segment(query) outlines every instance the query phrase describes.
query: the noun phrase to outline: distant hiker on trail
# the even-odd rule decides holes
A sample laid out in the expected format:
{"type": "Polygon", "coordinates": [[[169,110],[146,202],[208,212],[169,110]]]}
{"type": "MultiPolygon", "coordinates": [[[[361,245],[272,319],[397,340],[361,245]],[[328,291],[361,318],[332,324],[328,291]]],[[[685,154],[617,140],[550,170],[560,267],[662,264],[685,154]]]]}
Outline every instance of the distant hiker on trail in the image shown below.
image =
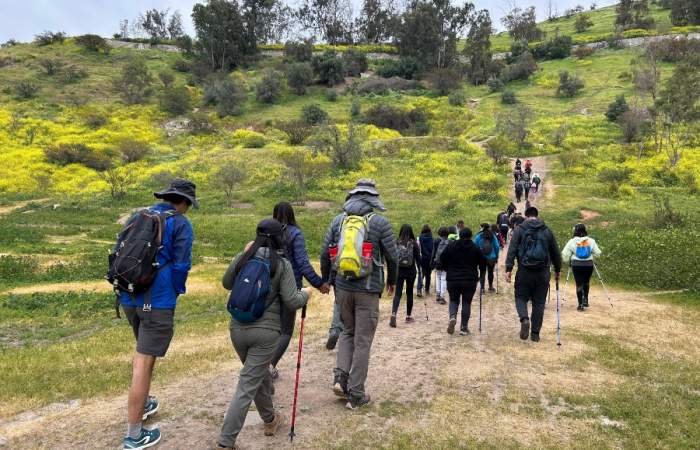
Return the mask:
{"type": "Polygon", "coordinates": [[[507,207],[506,211],[509,218],[515,213],[517,209],[514,203],[512,202],[511,201],[507,207]]]}
{"type": "Polygon", "coordinates": [[[532,342],[538,342],[544,313],[546,300],[550,282],[550,266],[553,265],[556,279],[559,279],[562,262],[561,255],[558,249],[556,240],[552,232],[538,216],[538,209],[530,206],[525,212],[526,219],[513,233],[506,260],[506,281],[510,284],[516,257],[518,262],[518,269],[515,279],[515,303],[521,325],[520,338],[526,340],[530,334],[532,342]],[[532,301],[532,315],[528,315],[528,301],[532,301]]]}
{"type": "Polygon", "coordinates": [[[497,264],[500,250],[500,245],[496,235],[492,232],[490,224],[485,223],[480,225],[482,230],[474,237],[474,242],[480,250],[484,258],[484,262],[479,266],[481,288],[485,290],[486,273],[488,273],[489,292],[496,292],[493,286],[495,265],[497,264]]]}
{"type": "Polygon", "coordinates": [[[532,178],[532,187],[533,193],[535,193],[539,192],[539,187],[542,181],[540,175],[536,172],[532,178]]]}
{"type": "Polygon", "coordinates": [[[525,167],[524,171],[529,175],[531,173],[532,169],[532,163],[529,159],[525,161],[525,167]]]}
{"type": "Polygon", "coordinates": [[[522,181],[519,181],[515,182],[514,187],[515,192],[516,202],[520,203],[522,198],[523,192],[523,186],[521,182],[522,181]]]}
{"type": "Polygon", "coordinates": [[[506,227],[506,234],[502,235],[500,231],[501,231],[500,226],[497,224],[492,224],[491,227],[491,231],[494,236],[498,239],[500,248],[503,249],[505,248],[507,236],[507,224],[506,227]]]}
{"type": "Polygon", "coordinates": [[[582,311],[589,306],[588,296],[590,288],[590,281],[594,268],[594,257],[600,256],[602,252],[594,239],[588,236],[586,228],[584,224],[580,223],[574,227],[573,234],[573,238],[568,241],[562,252],[562,258],[565,263],[569,263],[575,280],[578,303],[577,310],[582,311]]]}
{"type": "Polygon", "coordinates": [[[525,199],[528,200],[529,198],[531,186],[530,176],[529,173],[525,173],[522,178],[521,181],[523,188],[525,196],[525,199]]]}
{"type": "Polygon", "coordinates": [[[472,300],[479,280],[478,269],[481,265],[487,263],[481,251],[472,240],[472,231],[468,228],[464,228],[460,233],[460,239],[449,244],[440,257],[440,261],[443,268],[447,273],[447,288],[450,296],[449,309],[449,319],[447,333],[454,334],[457,318],[457,313],[461,302],[462,307],[460,329],[460,335],[469,335],[468,322],[470,317],[472,300]]]}
{"type": "Polygon", "coordinates": [[[516,159],[514,169],[516,171],[520,171],[522,167],[522,163],[520,159],[516,159]]]}
{"type": "Polygon", "coordinates": [[[158,428],[147,429],[142,426],[143,422],[159,410],[159,401],[149,395],[151,381],[156,358],[165,357],[174,333],[174,314],[178,296],[186,293],[186,282],[191,268],[193,235],[192,227],[185,215],[190,207],[198,208],[195,183],[182,179],[174,179],[168,188],[154,194],[161,202],[132,216],[119,236],[111,258],[108,279],[112,282],[126,316],[136,338],[136,348],[132,363],[132,379],[128,397],[128,421],[127,434],[123,441],[123,449],[147,448],[154,445],[162,438],[158,428]],[[133,262],[135,258],[143,258],[143,254],[148,254],[147,265],[141,264],[135,267],[133,262]],[[153,280],[148,284],[140,284],[145,277],[153,280]]]}
{"type": "Polygon", "coordinates": [[[531,207],[531,204],[529,200],[530,199],[526,200],[525,205],[525,210],[526,210],[531,207]]]}
{"type": "Polygon", "coordinates": [[[517,169],[513,171],[514,182],[520,182],[523,176],[523,172],[519,169],[517,169]]]}
{"type": "Polygon", "coordinates": [[[428,224],[424,224],[422,228],[421,233],[418,239],[421,255],[420,266],[421,270],[418,285],[418,295],[420,298],[423,294],[428,296],[430,292],[432,270],[431,263],[434,241],[431,228],[428,224]]]}
{"type": "Polygon", "coordinates": [[[386,264],[386,289],[389,296],[393,295],[397,281],[398,261],[396,244],[390,222],[384,217],[373,212],[386,210],[372,179],[361,179],[349,193],[343,206],[344,212],[333,219],[325,237],[321,254],[321,268],[324,280],[328,280],[332,271],[336,273],[335,279],[336,303],[340,306],[343,331],[339,340],[333,387],[334,394],[347,399],[346,407],[353,409],[370,403],[370,397],[364,389],[368,371],[370,352],[379,317],[379,299],[385,286],[383,260],[386,264]]]}
{"type": "MultiPolygon", "coordinates": [[[[328,294],[330,290],[329,283],[323,283],[321,278],[315,271],[311,265],[306,248],[304,235],[296,222],[293,206],[287,202],[280,202],[273,208],[273,218],[280,222],[284,226],[285,256],[292,265],[297,288],[301,290],[303,277],[313,286],[324,294],[328,294]]],[[[290,343],[294,330],[296,319],[296,310],[281,306],[281,333],[278,348],[272,360],[270,371],[274,380],[278,378],[277,365],[285,353],[290,343]]]]}
{"type": "Polygon", "coordinates": [[[496,231],[500,236],[502,246],[507,242],[508,237],[509,225],[509,215],[504,211],[498,214],[496,222],[497,229],[496,231]]]}
{"type": "Polygon", "coordinates": [[[274,219],[266,219],[257,224],[255,240],[247,245],[244,251],[235,257],[222,278],[223,287],[231,292],[227,308],[232,316],[230,323],[230,336],[235,351],[243,365],[240,371],[236,390],[227,410],[218,442],[219,448],[236,449],[236,440],[244,425],[252,401],[264,424],[264,435],[273,436],[284,420],[283,416],[274,410],[272,401],[273,383],[269,367],[279,347],[282,309],[295,310],[305,306],[311,293],[311,288],[298,289],[293,266],[285,256],[284,228],[282,223],[274,219]]]}
{"type": "Polygon", "coordinates": [[[515,213],[515,214],[511,216],[510,220],[511,238],[512,240],[512,232],[521,225],[524,221],[525,220],[523,216],[519,213],[515,213]]]}
{"type": "Polygon", "coordinates": [[[396,318],[404,285],[406,288],[406,323],[411,323],[415,321],[411,315],[413,306],[413,289],[421,256],[417,242],[411,226],[405,223],[400,229],[399,238],[397,242],[398,258],[398,277],[394,296],[390,321],[390,327],[396,328],[396,318]]]}
{"type": "Polygon", "coordinates": [[[446,304],[445,296],[447,289],[446,273],[442,265],[440,258],[445,249],[447,248],[450,242],[449,238],[449,231],[447,227],[440,227],[438,231],[438,238],[434,242],[432,254],[431,266],[436,270],[436,302],[443,305],[446,304]]]}

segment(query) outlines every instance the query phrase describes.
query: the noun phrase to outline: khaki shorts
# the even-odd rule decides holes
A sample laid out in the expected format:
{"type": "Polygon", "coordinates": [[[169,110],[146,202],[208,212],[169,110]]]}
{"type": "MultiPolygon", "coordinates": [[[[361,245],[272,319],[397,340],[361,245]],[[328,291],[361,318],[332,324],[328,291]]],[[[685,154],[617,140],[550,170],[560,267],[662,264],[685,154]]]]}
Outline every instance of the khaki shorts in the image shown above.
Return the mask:
{"type": "Polygon", "coordinates": [[[137,342],[136,349],[138,353],[159,357],[164,357],[168,349],[174,333],[174,309],[155,309],[145,312],[142,307],[122,306],[130,325],[131,325],[137,342]]]}

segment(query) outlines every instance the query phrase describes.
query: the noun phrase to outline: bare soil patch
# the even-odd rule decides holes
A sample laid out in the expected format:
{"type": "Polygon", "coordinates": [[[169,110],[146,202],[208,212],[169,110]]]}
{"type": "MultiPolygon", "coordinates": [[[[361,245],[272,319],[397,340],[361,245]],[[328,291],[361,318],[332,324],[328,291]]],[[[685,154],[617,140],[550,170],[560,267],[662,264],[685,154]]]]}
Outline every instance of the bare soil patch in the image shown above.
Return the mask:
{"type": "Polygon", "coordinates": [[[589,221],[594,219],[600,216],[600,213],[596,211],[585,209],[581,209],[580,212],[581,217],[582,221],[589,221]]]}
{"type": "Polygon", "coordinates": [[[333,202],[327,201],[309,201],[305,202],[304,207],[314,210],[325,210],[329,209],[333,206],[333,202]]]}

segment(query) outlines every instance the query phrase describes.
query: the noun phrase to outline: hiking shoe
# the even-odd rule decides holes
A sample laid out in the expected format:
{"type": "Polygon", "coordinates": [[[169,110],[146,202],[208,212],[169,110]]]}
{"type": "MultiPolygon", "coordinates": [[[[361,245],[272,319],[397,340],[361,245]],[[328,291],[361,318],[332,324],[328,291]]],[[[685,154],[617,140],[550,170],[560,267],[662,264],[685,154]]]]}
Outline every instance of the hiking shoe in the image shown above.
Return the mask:
{"type": "Polygon", "coordinates": [[[272,378],[272,380],[277,380],[279,377],[279,373],[278,369],[274,366],[270,366],[269,369],[270,374],[272,378]]]}
{"type": "Polygon", "coordinates": [[[407,316],[405,320],[406,323],[411,323],[415,322],[415,319],[413,317],[409,316],[407,316]]]}
{"type": "Polygon", "coordinates": [[[391,328],[396,328],[396,316],[394,315],[392,315],[390,319],[390,320],[389,324],[391,328]]]}
{"type": "Polygon", "coordinates": [[[580,311],[584,311],[584,306],[581,304],[580,303],[577,307],[577,310],[580,311]]]}
{"type": "Polygon", "coordinates": [[[156,398],[152,396],[148,396],[144,409],[144,412],[141,420],[145,421],[151,416],[155,414],[159,409],[159,403],[156,398]]]}
{"type": "Polygon", "coordinates": [[[520,338],[523,340],[527,340],[530,333],[529,334],[530,328],[530,322],[528,318],[523,319],[521,322],[520,338]]]}
{"type": "Polygon", "coordinates": [[[588,299],[586,299],[583,301],[583,305],[581,305],[585,308],[588,308],[589,306],[588,299]]]}
{"type": "Polygon", "coordinates": [[[326,343],[326,349],[328,350],[332,350],[336,347],[339,336],[334,334],[330,334],[326,343]]]}
{"type": "Polygon", "coordinates": [[[539,342],[540,340],[539,333],[535,333],[533,332],[530,337],[532,342],[539,342]]]}
{"type": "Polygon", "coordinates": [[[284,416],[276,411],[272,422],[268,423],[264,423],[264,436],[274,436],[278,429],[284,421],[284,416]]]}
{"type": "Polygon", "coordinates": [[[364,394],[360,397],[352,395],[348,395],[348,400],[346,404],[346,408],[353,410],[364,406],[369,404],[371,400],[370,396],[368,394],[364,394]]]}
{"type": "Polygon", "coordinates": [[[161,438],[161,434],[158,428],[148,429],[142,427],[140,435],[136,438],[125,437],[123,440],[123,450],[136,450],[148,448],[153,446],[159,442],[161,438]]]}
{"type": "Polygon", "coordinates": [[[469,329],[466,327],[462,327],[460,331],[460,335],[463,336],[469,335],[470,333],[469,329]]]}
{"type": "Polygon", "coordinates": [[[452,335],[454,332],[456,324],[456,317],[451,317],[453,318],[450,318],[447,330],[447,333],[452,335]]]}
{"type": "Polygon", "coordinates": [[[438,303],[442,305],[445,305],[447,303],[445,299],[441,297],[438,299],[438,303]]]}
{"type": "Polygon", "coordinates": [[[491,286],[487,289],[489,290],[487,291],[492,293],[496,291],[494,287],[491,286]]]}
{"type": "Polygon", "coordinates": [[[417,293],[416,294],[418,298],[422,298],[423,296],[422,290],[417,290],[417,293]]]}
{"type": "Polygon", "coordinates": [[[347,386],[347,377],[343,377],[342,375],[335,375],[334,378],[333,391],[336,396],[344,398],[347,398],[348,393],[347,386]]]}

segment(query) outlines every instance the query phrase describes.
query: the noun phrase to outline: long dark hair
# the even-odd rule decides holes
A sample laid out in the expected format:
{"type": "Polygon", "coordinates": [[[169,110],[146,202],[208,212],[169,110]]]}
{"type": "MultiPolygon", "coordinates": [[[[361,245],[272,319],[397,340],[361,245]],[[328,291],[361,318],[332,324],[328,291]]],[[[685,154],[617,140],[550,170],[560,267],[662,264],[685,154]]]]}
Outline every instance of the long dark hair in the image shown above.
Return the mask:
{"type": "Polygon", "coordinates": [[[587,232],[585,224],[581,223],[577,223],[574,227],[573,233],[574,237],[583,237],[587,236],[587,232]]]}
{"type": "Polygon", "coordinates": [[[403,224],[400,229],[399,236],[399,240],[403,243],[411,242],[415,242],[415,236],[412,228],[411,225],[407,224],[403,224]]]}
{"type": "Polygon", "coordinates": [[[438,230],[438,236],[439,236],[443,238],[447,238],[449,235],[449,231],[447,227],[443,226],[441,226],[438,230]]]}
{"type": "Polygon", "coordinates": [[[294,210],[292,206],[289,202],[279,202],[274,206],[273,211],[273,218],[275,219],[284,225],[290,225],[298,227],[295,217],[294,210]]]}
{"type": "Polygon", "coordinates": [[[421,234],[431,234],[432,236],[432,231],[430,226],[428,224],[424,224],[421,231],[421,234]]]}
{"type": "Polygon", "coordinates": [[[256,255],[257,251],[261,248],[268,248],[271,273],[274,276],[279,260],[278,252],[283,249],[284,242],[283,237],[283,225],[277,219],[265,219],[258,224],[256,230],[256,237],[254,241],[241,257],[238,262],[235,269],[235,276],[237,276],[250,259],[256,255]]]}
{"type": "Polygon", "coordinates": [[[492,240],[493,236],[490,225],[487,223],[483,223],[479,226],[482,228],[481,234],[482,232],[482,237],[483,239],[492,240]]]}

